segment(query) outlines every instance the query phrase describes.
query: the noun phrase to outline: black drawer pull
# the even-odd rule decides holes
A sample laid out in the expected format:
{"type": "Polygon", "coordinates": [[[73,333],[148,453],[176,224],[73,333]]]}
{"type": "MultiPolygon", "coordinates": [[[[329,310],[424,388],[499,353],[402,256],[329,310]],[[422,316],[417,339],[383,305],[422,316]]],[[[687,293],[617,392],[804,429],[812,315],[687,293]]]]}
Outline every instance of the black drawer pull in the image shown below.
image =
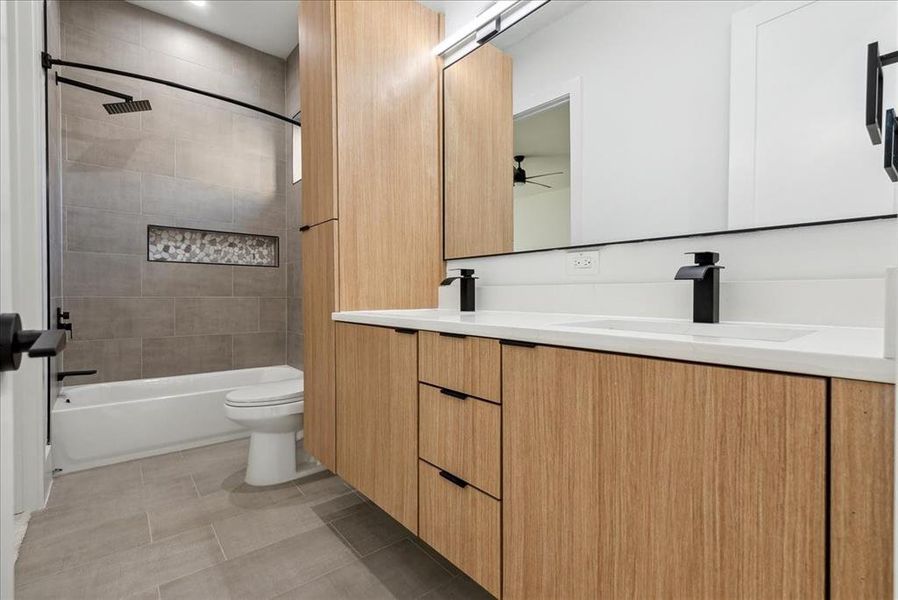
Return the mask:
{"type": "Polygon", "coordinates": [[[417,333],[417,330],[408,328],[394,328],[394,331],[398,333],[405,334],[413,334],[417,333]]]}
{"type": "Polygon", "coordinates": [[[439,473],[440,476],[461,488],[465,488],[469,485],[466,481],[444,470],[440,470],[439,473]]]}
{"type": "Polygon", "coordinates": [[[308,231],[312,227],[309,225],[304,225],[299,228],[299,231],[302,232],[308,231]]]}
{"type": "Polygon", "coordinates": [[[443,337],[447,337],[454,338],[463,339],[467,337],[467,335],[463,334],[452,333],[446,332],[439,332],[439,335],[443,337]]]}
{"type": "Polygon", "coordinates": [[[468,395],[461,392],[456,391],[449,389],[441,388],[439,393],[459,399],[464,400],[468,399],[468,395]]]}
{"type": "Polygon", "coordinates": [[[499,343],[502,345],[521,347],[530,348],[535,348],[536,344],[534,343],[522,341],[501,339],[499,343]]]}

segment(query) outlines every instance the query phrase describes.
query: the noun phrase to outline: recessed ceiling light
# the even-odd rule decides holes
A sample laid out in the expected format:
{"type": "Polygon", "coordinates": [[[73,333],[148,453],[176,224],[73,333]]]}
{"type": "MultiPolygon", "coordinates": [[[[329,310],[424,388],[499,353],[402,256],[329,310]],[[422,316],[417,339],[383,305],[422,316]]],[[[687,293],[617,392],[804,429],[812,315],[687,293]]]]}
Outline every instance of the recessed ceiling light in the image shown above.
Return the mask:
{"type": "Polygon", "coordinates": [[[206,5],[206,0],[188,0],[191,4],[196,5],[194,6],[202,7],[206,5]]]}

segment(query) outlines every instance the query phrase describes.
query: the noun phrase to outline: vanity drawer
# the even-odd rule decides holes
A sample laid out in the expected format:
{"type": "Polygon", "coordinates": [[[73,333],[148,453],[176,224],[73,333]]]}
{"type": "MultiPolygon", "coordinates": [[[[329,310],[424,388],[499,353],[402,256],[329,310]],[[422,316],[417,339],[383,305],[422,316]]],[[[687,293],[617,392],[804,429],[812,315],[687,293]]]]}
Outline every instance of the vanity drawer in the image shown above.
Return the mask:
{"type": "Polygon", "coordinates": [[[496,498],[500,498],[500,484],[501,406],[455,392],[435,388],[425,384],[419,384],[419,454],[421,458],[454,474],[496,498]]]}
{"type": "Polygon", "coordinates": [[[450,389],[496,402],[501,402],[500,389],[501,376],[500,365],[501,351],[499,341],[495,339],[422,331],[419,334],[419,376],[420,380],[438,387],[450,389]]]}
{"type": "Polygon", "coordinates": [[[419,534],[422,539],[497,598],[500,594],[500,502],[469,485],[455,483],[440,474],[444,472],[420,460],[419,465],[419,534]]]}

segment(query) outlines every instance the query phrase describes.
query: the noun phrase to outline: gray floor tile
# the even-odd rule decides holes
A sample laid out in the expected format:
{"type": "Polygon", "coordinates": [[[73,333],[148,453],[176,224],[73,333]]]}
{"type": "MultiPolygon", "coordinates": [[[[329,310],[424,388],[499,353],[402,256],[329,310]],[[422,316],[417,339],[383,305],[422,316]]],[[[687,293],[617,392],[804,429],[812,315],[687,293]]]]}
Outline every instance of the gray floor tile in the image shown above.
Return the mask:
{"type": "Polygon", "coordinates": [[[139,500],[140,494],[140,489],[135,487],[130,495],[118,496],[91,504],[69,506],[65,505],[58,505],[32,513],[27,530],[28,539],[36,541],[48,537],[56,536],[91,527],[110,521],[142,513],[143,509],[139,500]]]}
{"type": "Polygon", "coordinates": [[[232,490],[222,490],[171,505],[149,511],[150,526],[154,541],[194,528],[210,524],[214,521],[236,516],[246,511],[259,510],[286,499],[301,495],[299,489],[291,483],[265,487],[256,487],[243,484],[232,490]]]}
{"type": "Polygon", "coordinates": [[[22,545],[16,565],[16,578],[18,582],[25,583],[87,563],[99,558],[150,543],[149,530],[145,513],[141,512],[128,517],[107,521],[101,524],[59,535],[43,537],[39,539],[27,536],[22,545]]]}
{"type": "Polygon", "coordinates": [[[461,571],[453,564],[420,538],[414,535],[412,539],[414,543],[420,547],[443,568],[451,574],[456,575],[461,574],[461,571]]]}
{"type": "Polygon", "coordinates": [[[354,562],[279,596],[275,600],[391,600],[395,597],[362,562],[354,562]]]}
{"type": "Polygon", "coordinates": [[[364,556],[398,541],[413,536],[410,532],[381,509],[369,503],[365,503],[363,508],[345,517],[333,521],[330,523],[360,556],[364,556]]]}
{"type": "Polygon", "coordinates": [[[117,497],[139,488],[141,481],[139,465],[135,462],[128,462],[74,473],[61,476],[54,479],[47,507],[66,505],[71,506],[78,504],[91,504],[106,499],[117,497]]]}
{"type": "Polygon", "coordinates": [[[290,590],[355,560],[351,551],[328,527],[319,527],[242,556],[166,584],[160,587],[162,600],[215,600],[246,599],[259,600],[271,598],[290,590]]]}
{"type": "Polygon", "coordinates": [[[325,522],[331,522],[338,519],[343,518],[359,511],[366,510],[368,506],[365,500],[354,492],[348,493],[325,500],[315,501],[310,501],[316,514],[325,522]]]}
{"type": "Polygon", "coordinates": [[[421,600],[489,600],[495,598],[475,582],[469,578],[463,575],[459,575],[446,584],[422,596],[421,600]]]}
{"type": "Polygon", "coordinates": [[[371,554],[361,559],[362,562],[373,575],[397,598],[416,598],[447,583],[453,576],[438,564],[421,548],[410,540],[406,539],[371,554]]]}
{"type": "Polygon", "coordinates": [[[236,460],[232,458],[226,458],[216,462],[210,461],[203,467],[190,469],[200,495],[206,495],[221,491],[229,491],[235,489],[244,483],[245,477],[246,457],[241,460],[236,460]]]}
{"type": "Polygon", "coordinates": [[[197,489],[191,475],[183,475],[176,478],[153,481],[142,485],[142,504],[146,510],[151,510],[180,503],[198,497],[197,489]]]}
{"type": "Polygon", "coordinates": [[[158,585],[201,570],[224,560],[218,543],[210,527],[191,531],[160,542],[146,545],[124,552],[117,553],[81,566],[40,579],[30,584],[17,585],[16,598],[20,600],[38,599],[47,600],[88,599],[97,600],[127,596],[136,590],[141,593],[158,585]]]}
{"type": "Polygon", "coordinates": [[[237,557],[284,539],[324,525],[323,521],[319,518],[308,504],[303,503],[300,495],[285,501],[255,510],[246,511],[226,519],[213,521],[213,525],[226,556],[230,559],[237,557]]]}
{"type": "Polygon", "coordinates": [[[143,483],[149,483],[173,479],[190,474],[189,467],[187,461],[183,459],[180,452],[173,452],[136,461],[141,469],[142,479],[143,483]]]}

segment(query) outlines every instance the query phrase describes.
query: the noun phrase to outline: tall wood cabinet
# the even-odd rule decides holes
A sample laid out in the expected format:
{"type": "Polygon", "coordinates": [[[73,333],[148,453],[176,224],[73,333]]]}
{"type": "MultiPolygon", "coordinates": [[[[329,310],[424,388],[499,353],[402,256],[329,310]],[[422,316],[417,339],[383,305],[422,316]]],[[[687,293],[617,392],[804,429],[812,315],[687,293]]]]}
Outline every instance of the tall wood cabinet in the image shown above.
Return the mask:
{"type": "Polygon", "coordinates": [[[431,50],[440,40],[441,16],[414,1],[340,0],[302,0],[299,9],[299,82],[302,111],[303,204],[302,209],[303,294],[306,448],[327,467],[340,473],[334,421],[336,413],[335,377],[341,366],[336,363],[332,311],[341,310],[436,307],[437,291],[443,272],[441,253],[441,224],[440,63],[431,50]]]}

